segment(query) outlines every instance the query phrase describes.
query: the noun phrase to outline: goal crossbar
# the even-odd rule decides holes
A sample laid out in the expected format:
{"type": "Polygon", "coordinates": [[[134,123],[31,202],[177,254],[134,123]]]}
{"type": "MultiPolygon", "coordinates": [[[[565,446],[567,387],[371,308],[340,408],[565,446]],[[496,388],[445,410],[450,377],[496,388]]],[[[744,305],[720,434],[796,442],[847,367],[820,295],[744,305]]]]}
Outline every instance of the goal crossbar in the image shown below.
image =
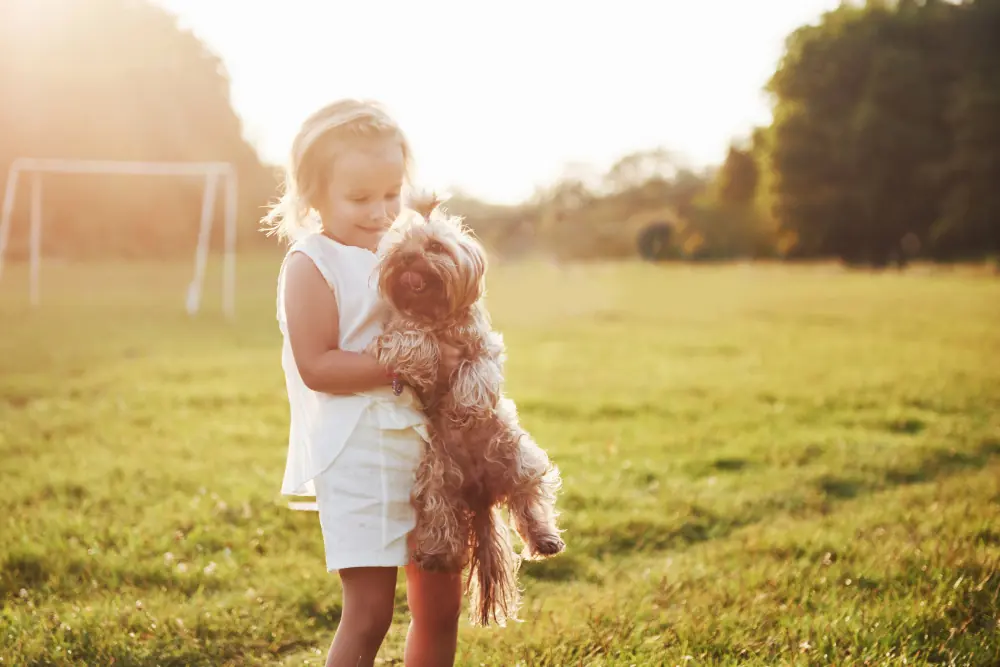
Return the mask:
{"type": "Polygon", "coordinates": [[[199,176],[205,179],[198,243],[195,256],[195,272],[186,294],[186,311],[192,315],[199,311],[217,190],[220,181],[224,182],[224,245],[222,301],[224,314],[231,319],[235,316],[235,255],[237,195],[238,189],[237,174],[232,164],[223,162],[157,162],[36,158],[21,157],[13,161],[9,169],[0,216],[0,277],[2,277],[4,257],[8,242],[19,178],[21,173],[31,174],[29,257],[29,292],[31,305],[36,306],[40,303],[40,290],[42,173],[171,176],[199,176]]]}

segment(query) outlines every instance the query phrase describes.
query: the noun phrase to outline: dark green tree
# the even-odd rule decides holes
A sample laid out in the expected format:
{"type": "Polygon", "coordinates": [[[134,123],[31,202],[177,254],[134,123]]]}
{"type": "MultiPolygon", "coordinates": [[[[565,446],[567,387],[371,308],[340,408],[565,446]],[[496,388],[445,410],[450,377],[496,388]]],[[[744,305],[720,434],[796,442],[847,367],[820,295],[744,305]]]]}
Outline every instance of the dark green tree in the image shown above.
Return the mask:
{"type": "Polygon", "coordinates": [[[756,161],[751,151],[742,149],[733,144],[729,149],[725,160],[716,175],[715,194],[718,200],[727,204],[748,205],[752,203],[754,199],[758,180],[758,173],[756,161]]]}
{"type": "Polygon", "coordinates": [[[906,254],[915,239],[928,255],[976,255],[995,247],[998,141],[998,47],[997,0],[976,0],[960,5],[934,0],[895,2],[871,2],[861,7],[846,5],[824,15],[818,24],[799,29],[788,38],[784,57],[767,87],[774,100],[774,121],[767,133],[760,181],[767,192],[757,194],[785,232],[794,236],[797,255],[835,255],[849,262],[881,266],[906,254]]]}
{"type": "Polygon", "coordinates": [[[1000,0],[977,0],[958,8],[960,76],[952,91],[947,114],[948,127],[953,141],[952,152],[941,173],[945,193],[938,220],[932,229],[930,241],[937,256],[944,258],[975,257],[987,253],[1000,257],[1000,0]]]}

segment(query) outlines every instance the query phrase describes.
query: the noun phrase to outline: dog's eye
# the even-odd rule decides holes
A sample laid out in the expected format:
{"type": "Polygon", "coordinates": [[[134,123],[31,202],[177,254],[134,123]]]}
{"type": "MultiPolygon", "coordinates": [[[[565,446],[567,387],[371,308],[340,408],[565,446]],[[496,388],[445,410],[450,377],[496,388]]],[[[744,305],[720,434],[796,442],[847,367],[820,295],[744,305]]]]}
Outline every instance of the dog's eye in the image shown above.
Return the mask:
{"type": "Polygon", "coordinates": [[[440,242],[436,241],[432,241],[428,244],[427,248],[429,252],[438,253],[443,251],[443,246],[440,242]]]}

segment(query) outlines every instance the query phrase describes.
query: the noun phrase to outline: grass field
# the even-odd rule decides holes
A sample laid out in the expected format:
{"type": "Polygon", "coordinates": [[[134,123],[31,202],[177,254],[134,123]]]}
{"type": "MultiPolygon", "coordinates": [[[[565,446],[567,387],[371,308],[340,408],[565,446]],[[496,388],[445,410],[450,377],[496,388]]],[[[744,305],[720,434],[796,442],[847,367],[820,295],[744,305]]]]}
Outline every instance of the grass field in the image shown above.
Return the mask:
{"type": "MultiPolygon", "coordinates": [[[[459,666],[826,665],[998,665],[1000,655],[1000,279],[967,270],[874,274],[845,272],[832,267],[657,267],[637,265],[497,267],[490,275],[490,306],[510,348],[508,386],[527,426],[561,466],[566,484],[561,500],[568,552],[554,561],[524,565],[525,622],[500,630],[461,629],[459,666]]],[[[8,266],[0,293],[0,665],[320,665],[341,613],[338,582],[324,570],[316,515],[287,510],[278,494],[287,438],[287,411],[273,311],[275,259],[243,259],[240,264],[239,323],[230,326],[219,315],[217,266],[210,275],[204,314],[191,320],[182,311],[190,264],[44,266],[41,310],[27,308],[27,269],[8,266]]],[[[382,664],[400,664],[407,612],[401,576],[396,621],[381,655],[382,664]]]]}

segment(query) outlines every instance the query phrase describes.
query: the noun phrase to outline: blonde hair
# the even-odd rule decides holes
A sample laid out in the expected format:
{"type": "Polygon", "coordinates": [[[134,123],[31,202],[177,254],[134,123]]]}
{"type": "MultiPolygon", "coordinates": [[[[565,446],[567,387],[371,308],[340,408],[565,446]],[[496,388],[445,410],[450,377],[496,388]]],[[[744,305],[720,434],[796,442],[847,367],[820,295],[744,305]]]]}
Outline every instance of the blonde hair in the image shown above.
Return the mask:
{"type": "Polygon", "coordinates": [[[311,114],[303,123],[293,142],[289,161],[285,169],[284,192],[262,220],[262,225],[268,235],[276,234],[281,239],[291,243],[306,232],[320,229],[318,217],[311,214],[317,210],[318,199],[328,186],[327,176],[332,162],[347,140],[355,138],[389,137],[398,139],[403,153],[404,166],[408,178],[412,161],[409,143],[398,125],[379,103],[366,100],[344,99],[328,105],[311,114]]]}

